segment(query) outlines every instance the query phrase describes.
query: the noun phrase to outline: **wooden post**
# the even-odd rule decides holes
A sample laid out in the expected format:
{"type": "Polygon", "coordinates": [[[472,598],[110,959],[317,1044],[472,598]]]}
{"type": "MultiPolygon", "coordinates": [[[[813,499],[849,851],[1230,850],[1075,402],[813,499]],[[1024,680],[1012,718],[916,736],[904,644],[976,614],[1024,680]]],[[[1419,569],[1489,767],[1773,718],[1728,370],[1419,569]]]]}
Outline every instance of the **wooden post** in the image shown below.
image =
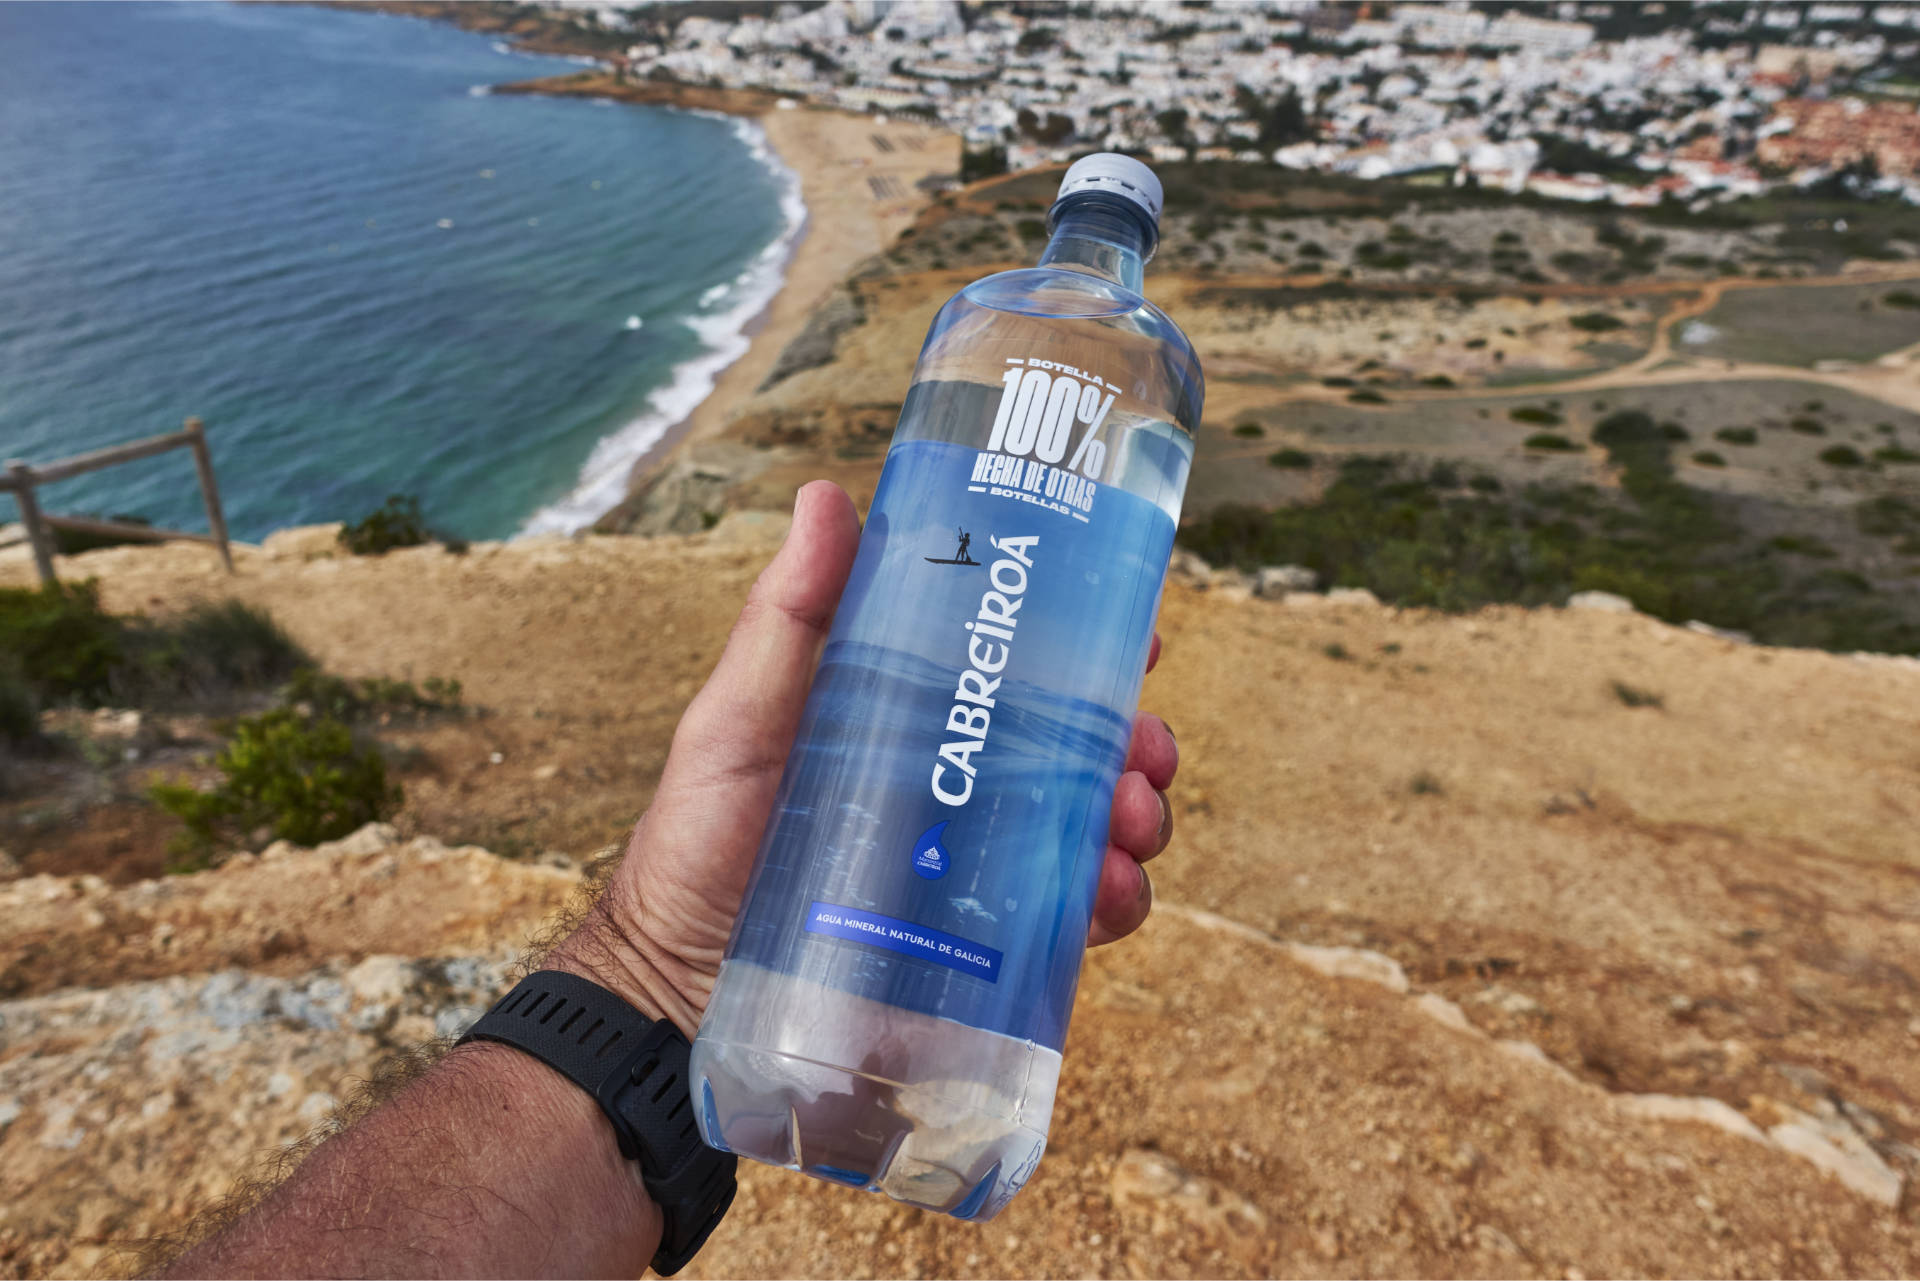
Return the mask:
{"type": "Polygon", "coordinates": [[[189,416],[185,421],[185,431],[189,437],[208,518],[210,531],[218,547],[226,569],[230,574],[234,572],[228,537],[214,473],[201,419],[189,416]]]}
{"type": "Polygon", "coordinates": [[[42,522],[34,491],[35,479],[32,468],[22,460],[9,460],[7,465],[13,491],[32,552],[38,574],[43,586],[57,582],[53,565],[53,552],[49,532],[42,522]]]}

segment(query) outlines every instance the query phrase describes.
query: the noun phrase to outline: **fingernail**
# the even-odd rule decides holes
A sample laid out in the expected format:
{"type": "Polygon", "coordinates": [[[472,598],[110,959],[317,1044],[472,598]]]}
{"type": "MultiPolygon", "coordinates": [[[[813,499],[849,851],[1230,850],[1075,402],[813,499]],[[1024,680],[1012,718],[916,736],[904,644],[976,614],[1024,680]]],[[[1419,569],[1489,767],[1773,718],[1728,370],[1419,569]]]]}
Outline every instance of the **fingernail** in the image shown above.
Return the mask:
{"type": "Polygon", "coordinates": [[[1143,865],[1140,869],[1141,876],[1138,897],[1139,901],[1150,903],[1152,898],[1152,886],[1150,875],[1143,865]]]}
{"type": "Polygon", "coordinates": [[[1170,738],[1174,738],[1177,743],[1177,735],[1174,729],[1166,719],[1162,717],[1162,723],[1170,738]]]}
{"type": "Polygon", "coordinates": [[[1170,840],[1173,823],[1173,814],[1170,799],[1166,793],[1156,791],[1162,810],[1162,818],[1157,835],[1157,843],[1160,849],[1164,849],[1170,840]]]}

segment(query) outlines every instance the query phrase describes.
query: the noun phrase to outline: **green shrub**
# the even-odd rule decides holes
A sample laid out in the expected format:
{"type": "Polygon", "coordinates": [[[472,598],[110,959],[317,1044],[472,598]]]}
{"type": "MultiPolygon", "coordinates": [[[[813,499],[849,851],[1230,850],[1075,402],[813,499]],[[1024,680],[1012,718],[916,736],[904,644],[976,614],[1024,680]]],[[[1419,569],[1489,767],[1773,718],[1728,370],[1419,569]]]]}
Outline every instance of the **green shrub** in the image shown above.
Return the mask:
{"type": "Polygon", "coordinates": [[[6,661],[9,656],[0,655],[0,746],[20,746],[32,743],[39,739],[38,702],[32,688],[19,669],[18,663],[6,661]]]}
{"type": "Polygon", "coordinates": [[[1362,388],[1349,392],[1347,398],[1349,402],[1359,404],[1381,404],[1388,403],[1388,398],[1381,393],[1370,388],[1362,388]]]}
{"type": "Polygon", "coordinates": [[[1900,290],[1885,294],[1880,301],[1887,307],[1905,309],[1920,309],[1920,296],[1910,291],[1900,290]]]}
{"type": "Polygon", "coordinates": [[[1339,375],[1322,377],[1321,381],[1322,385],[1331,388],[1350,388],[1357,385],[1355,378],[1339,375]]]}
{"type": "Polygon", "coordinates": [[[1331,642],[1322,647],[1326,657],[1338,661],[1349,661],[1352,656],[1341,642],[1331,642]]]}
{"type": "Polygon", "coordinates": [[[1437,388],[1451,388],[1455,386],[1455,381],[1450,376],[1443,373],[1439,373],[1426,376],[1420,379],[1422,385],[1437,388]]]}
{"type": "Polygon", "coordinates": [[[1865,459],[1858,450],[1849,445],[1842,444],[1829,447],[1819,454],[1820,460],[1830,465],[1838,467],[1856,467],[1864,465],[1865,459]]]}
{"type": "Polygon", "coordinates": [[[204,792],[186,783],[156,783],[150,790],[151,799],[185,825],[172,843],[170,870],[191,870],[206,865],[217,849],[245,844],[264,829],[271,837],[306,845],[341,838],[364,824],[389,817],[403,801],[400,787],[389,784],[379,751],[357,745],[347,725],[328,717],[308,718],[291,709],[279,708],[235,722],[231,738],[215,761],[224,778],[213,790],[204,792]]]}
{"type": "Polygon", "coordinates": [[[1409,789],[1412,794],[1424,796],[1435,796],[1444,794],[1444,786],[1436,776],[1428,771],[1421,771],[1410,780],[1409,789]]]}
{"type": "Polygon", "coordinates": [[[1237,437],[1244,438],[1259,438],[1264,436],[1264,429],[1260,424],[1253,422],[1243,422],[1232,428],[1232,434],[1237,437]]]}
{"type": "Polygon", "coordinates": [[[1268,456],[1268,462],[1274,467],[1284,469],[1307,469],[1312,467],[1314,461],[1313,456],[1305,451],[1290,447],[1276,451],[1268,456]]]}
{"type": "Polygon", "coordinates": [[[1880,495],[1861,503],[1856,510],[1856,522],[1862,532],[1871,536],[1896,537],[1905,534],[1920,534],[1920,503],[1895,495],[1880,495]]]}
{"type": "Polygon", "coordinates": [[[1709,450],[1703,450],[1692,453],[1691,460],[1697,465],[1709,467],[1723,467],[1727,464],[1725,458],[1717,452],[1709,450]]]}
{"type": "Polygon", "coordinates": [[[1575,328],[1588,332],[1607,332],[1627,328],[1626,322],[1610,314],[1599,312],[1589,312],[1570,316],[1569,323],[1575,328]]]}
{"type": "Polygon", "coordinates": [[[1494,476],[1482,473],[1474,475],[1469,482],[1469,488],[1477,493],[1486,494],[1500,493],[1503,488],[1501,482],[1494,476]]]}
{"type": "Polygon", "coordinates": [[[1509,411],[1509,418],[1513,421],[1529,425],[1544,426],[1557,426],[1562,424],[1563,420],[1559,414],[1548,408],[1528,405],[1516,407],[1509,411]]]}
{"type": "Polygon", "coordinates": [[[1817,436],[1824,435],[1826,431],[1825,425],[1814,419],[1807,417],[1794,417],[1788,424],[1791,430],[1801,434],[1817,436]]]}
{"type": "Polygon", "coordinates": [[[1637,687],[1616,679],[1611,684],[1612,690],[1621,703],[1630,708],[1640,708],[1647,707],[1659,709],[1664,707],[1663,695],[1637,687]]]}
{"type": "Polygon", "coordinates": [[[1530,435],[1524,442],[1525,447],[1532,449],[1559,452],[1581,452],[1585,447],[1561,434],[1541,432],[1530,435]]]}
{"type": "Polygon", "coordinates": [[[49,584],[34,588],[0,588],[0,654],[11,658],[20,678],[42,703],[69,702],[96,704],[109,698],[114,674],[125,656],[124,624],[100,608],[97,582],[89,580],[75,584],[49,584]]]}
{"type": "Polygon", "coordinates": [[[305,714],[349,723],[361,721],[457,710],[461,706],[462,688],[460,681],[429,677],[417,688],[412,682],[381,677],[352,680],[327,673],[311,665],[295,670],[282,693],[282,705],[300,710],[305,714]]]}
{"type": "Polygon", "coordinates": [[[1839,554],[1823,541],[1810,535],[1782,534],[1768,540],[1768,546],[1779,551],[1819,559],[1834,559],[1839,554]]]}
{"type": "Polygon", "coordinates": [[[1893,444],[1876,449],[1872,456],[1874,462],[1886,464],[1905,464],[1920,463],[1920,453],[1897,444],[1893,444]]]}
{"type": "Polygon", "coordinates": [[[1691,440],[1691,435],[1684,426],[1676,422],[1670,421],[1660,424],[1660,430],[1665,440],[1672,442],[1685,442],[1691,440]]]}
{"type": "Polygon", "coordinates": [[[390,495],[382,506],[359,521],[343,525],[338,540],[351,553],[357,555],[379,555],[393,549],[422,545],[433,539],[423,519],[418,499],[414,495],[390,495]]]}
{"type": "Polygon", "coordinates": [[[1726,443],[1744,446],[1751,446],[1757,443],[1758,435],[1756,429],[1748,427],[1738,428],[1729,427],[1720,429],[1714,433],[1714,438],[1726,443]]]}

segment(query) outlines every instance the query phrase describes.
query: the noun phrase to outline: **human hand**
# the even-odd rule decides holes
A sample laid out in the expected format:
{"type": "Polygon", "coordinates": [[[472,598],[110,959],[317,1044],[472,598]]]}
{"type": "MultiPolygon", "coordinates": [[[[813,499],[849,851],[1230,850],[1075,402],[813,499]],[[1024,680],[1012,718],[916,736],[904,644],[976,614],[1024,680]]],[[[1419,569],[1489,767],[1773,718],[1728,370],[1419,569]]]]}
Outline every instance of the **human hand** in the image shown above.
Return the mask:
{"type": "MultiPolygon", "coordinates": [[[[801,489],[787,541],[755,583],[715,670],[680,720],[656,796],[630,836],[623,859],[588,918],[548,957],[547,967],[574,970],[617,992],[650,1016],[670,1018],[691,1038],[711,994],[826,636],[856,553],[860,527],[851,501],[835,484],[817,480],[801,489]]],[[[1173,830],[1168,796],[1179,758],[1173,735],[1161,719],[1145,712],[1136,718],[1125,771],[1114,792],[1110,831],[1088,942],[1097,946],[1124,937],[1144,922],[1151,905],[1151,884],[1143,864],[1165,849],[1173,830]]],[[[1156,635],[1147,667],[1157,662],[1160,646],[1156,635]]]]}

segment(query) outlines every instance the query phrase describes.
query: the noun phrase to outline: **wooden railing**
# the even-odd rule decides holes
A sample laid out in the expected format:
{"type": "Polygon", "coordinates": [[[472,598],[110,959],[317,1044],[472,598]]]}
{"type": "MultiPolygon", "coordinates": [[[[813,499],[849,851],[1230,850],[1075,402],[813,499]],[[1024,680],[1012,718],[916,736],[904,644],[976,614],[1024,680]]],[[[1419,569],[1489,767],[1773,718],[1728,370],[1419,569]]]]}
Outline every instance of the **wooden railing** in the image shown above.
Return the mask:
{"type": "Polygon", "coordinates": [[[52,531],[60,530],[149,541],[187,540],[215,545],[229,573],[234,572],[225,522],[203,424],[199,418],[187,418],[183,430],[97,450],[36,467],[18,459],[8,461],[5,475],[0,477],[0,491],[10,491],[18,507],[40,580],[49,584],[57,581],[53,564],[54,548],[52,531]],[[208,518],[209,534],[200,534],[116,521],[54,515],[41,511],[35,492],[36,487],[113,465],[139,460],[181,447],[192,450],[208,518]]]}

